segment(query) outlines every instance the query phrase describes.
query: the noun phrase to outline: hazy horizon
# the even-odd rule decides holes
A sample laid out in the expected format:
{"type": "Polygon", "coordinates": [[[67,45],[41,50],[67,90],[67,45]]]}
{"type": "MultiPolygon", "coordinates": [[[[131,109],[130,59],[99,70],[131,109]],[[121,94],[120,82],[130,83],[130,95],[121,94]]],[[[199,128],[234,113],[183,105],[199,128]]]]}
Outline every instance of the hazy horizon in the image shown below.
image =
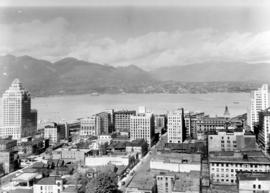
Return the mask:
{"type": "MultiPolygon", "coordinates": [[[[11,54],[18,56],[27,55],[40,59],[55,61],[67,57],[72,57],[83,60],[116,66],[136,65],[144,69],[152,69],[167,66],[183,65],[208,61],[218,61],[261,62],[270,62],[270,22],[266,20],[270,17],[269,7],[261,3],[255,6],[240,4],[233,4],[231,0],[220,5],[208,0],[206,4],[198,3],[191,4],[183,3],[173,7],[169,4],[165,6],[156,6],[151,0],[145,1],[151,3],[145,4],[140,1],[139,6],[130,5],[120,0],[111,2],[119,2],[114,6],[99,5],[96,1],[84,1],[92,3],[96,2],[95,6],[84,7],[80,6],[73,7],[71,3],[61,6],[64,1],[58,0],[58,5],[51,2],[23,0],[30,3],[23,7],[15,7],[22,5],[14,0],[0,8],[0,55],[11,54]],[[43,2],[42,6],[36,7],[34,2],[43,2]]],[[[157,1],[161,4],[165,1],[157,1]]]]}

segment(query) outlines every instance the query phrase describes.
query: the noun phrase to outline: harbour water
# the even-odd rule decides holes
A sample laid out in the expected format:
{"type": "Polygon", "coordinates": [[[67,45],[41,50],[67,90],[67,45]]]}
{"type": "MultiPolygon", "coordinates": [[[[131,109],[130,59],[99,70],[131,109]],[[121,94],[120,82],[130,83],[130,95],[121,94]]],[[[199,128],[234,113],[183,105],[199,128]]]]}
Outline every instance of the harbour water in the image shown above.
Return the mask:
{"type": "Polygon", "coordinates": [[[82,117],[86,117],[104,110],[105,109],[113,109],[117,110],[128,109],[132,109],[136,110],[139,106],[144,106],[156,113],[166,113],[166,112],[177,108],[182,107],[187,111],[202,111],[213,116],[220,116],[224,113],[225,105],[228,105],[231,115],[236,115],[246,113],[249,105],[249,93],[211,93],[209,94],[140,94],[108,95],[106,94],[97,96],[89,95],[76,95],[62,96],[40,97],[32,99],[32,108],[37,109],[38,111],[38,119],[45,121],[58,121],[62,120],[67,121],[71,121],[82,117]]]}

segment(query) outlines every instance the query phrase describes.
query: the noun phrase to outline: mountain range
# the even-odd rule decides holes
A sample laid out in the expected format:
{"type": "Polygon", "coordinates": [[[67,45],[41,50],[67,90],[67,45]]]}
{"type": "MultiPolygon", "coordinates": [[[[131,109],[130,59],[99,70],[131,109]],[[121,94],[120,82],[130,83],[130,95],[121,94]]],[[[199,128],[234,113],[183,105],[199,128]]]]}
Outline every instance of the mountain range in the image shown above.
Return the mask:
{"type": "MultiPolygon", "coordinates": [[[[65,58],[56,62],[52,62],[36,59],[29,56],[19,56],[7,55],[0,57],[0,91],[1,93],[8,88],[13,79],[18,78],[24,83],[25,87],[29,89],[34,95],[41,96],[63,94],[102,93],[165,93],[170,92],[174,93],[189,92],[191,87],[197,89],[203,86],[207,93],[209,84],[201,84],[205,82],[215,82],[215,84],[211,83],[211,91],[215,91],[215,87],[230,85],[231,88],[235,83],[224,84],[224,82],[238,82],[236,87],[242,90],[248,90],[256,86],[250,82],[262,83],[260,82],[270,82],[270,64],[264,63],[251,64],[234,62],[213,62],[194,64],[183,66],[164,67],[148,72],[134,65],[122,67],[116,67],[83,61],[75,58],[65,58]]],[[[224,88],[224,92],[231,89],[224,88]]],[[[233,92],[238,90],[234,88],[233,92]]]]}

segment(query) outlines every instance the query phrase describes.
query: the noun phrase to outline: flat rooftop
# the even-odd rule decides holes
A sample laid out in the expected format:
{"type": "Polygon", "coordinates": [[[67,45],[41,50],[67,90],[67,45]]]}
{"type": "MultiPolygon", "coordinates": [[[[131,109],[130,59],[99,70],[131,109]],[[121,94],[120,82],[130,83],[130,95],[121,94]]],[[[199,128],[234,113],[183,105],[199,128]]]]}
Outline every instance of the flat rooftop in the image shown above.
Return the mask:
{"type": "Polygon", "coordinates": [[[128,186],[128,188],[134,188],[142,190],[152,190],[153,186],[155,185],[155,181],[154,176],[152,173],[145,171],[146,172],[142,172],[136,173],[132,180],[128,186]]]}
{"type": "Polygon", "coordinates": [[[38,175],[39,177],[39,173],[22,173],[22,174],[12,179],[12,181],[21,181],[22,182],[29,181],[37,177],[38,175]]]}
{"type": "Polygon", "coordinates": [[[179,173],[177,174],[178,178],[175,182],[175,184],[173,188],[173,191],[180,192],[200,192],[200,172],[196,171],[192,171],[188,173],[179,173]]]}
{"type": "Polygon", "coordinates": [[[227,152],[213,152],[209,153],[209,162],[225,162],[246,163],[254,163],[269,164],[270,166],[270,158],[266,157],[263,153],[262,151],[249,151],[235,152],[229,151],[227,152]]]}
{"type": "Polygon", "coordinates": [[[62,179],[58,176],[50,176],[52,177],[48,177],[44,178],[37,182],[38,185],[51,185],[56,184],[56,180],[60,180],[62,179]]]}
{"type": "Polygon", "coordinates": [[[237,174],[239,181],[253,181],[259,179],[257,180],[264,181],[270,181],[270,173],[264,172],[241,172],[237,174]]]}
{"type": "Polygon", "coordinates": [[[197,164],[201,163],[201,154],[191,153],[193,154],[185,153],[165,153],[163,152],[162,154],[158,154],[154,156],[151,160],[152,161],[160,161],[174,163],[199,163],[197,164]]]}

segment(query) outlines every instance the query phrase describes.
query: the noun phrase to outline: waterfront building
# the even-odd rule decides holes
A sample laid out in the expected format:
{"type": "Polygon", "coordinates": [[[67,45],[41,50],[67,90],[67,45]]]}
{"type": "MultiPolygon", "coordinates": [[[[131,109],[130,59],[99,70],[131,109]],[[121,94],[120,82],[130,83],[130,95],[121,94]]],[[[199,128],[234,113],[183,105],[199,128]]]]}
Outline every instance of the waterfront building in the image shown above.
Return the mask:
{"type": "Polygon", "coordinates": [[[49,177],[43,178],[37,182],[37,183],[33,185],[33,193],[61,193],[59,192],[63,191],[63,179],[60,178],[62,177],[56,176],[51,176],[49,177]]]}
{"type": "Polygon", "coordinates": [[[115,131],[119,132],[122,133],[120,132],[129,133],[130,131],[130,117],[136,115],[136,111],[118,111],[114,112],[114,117],[115,131]]]}
{"type": "Polygon", "coordinates": [[[93,116],[85,118],[80,120],[81,124],[80,131],[80,136],[83,137],[97,136],[101,134],[101,120],[100,116],[93,115],[93,116]]]}
{"type": "Polygon", "coordinates": [[[148,144],[151,148],[155,132],[154,119],[154,117],[152,113],[140,113],[142,114],[132,115],[130,117],[130,141],[132,141],[138,139],[144,139],[148,144]]]}
{"type": "Polygon", "coordinates": [[[227,151],[246,150],[255,150],[257,149],[256,144],[256,136],[249,132],[245,132],[244,129],[240,129],[230,130],[220,130],[209,134],[208,137],[208,150],[209,152],[216,151],[227,151]]]}
{"type": "Polygon", "coordinates": [[[2,96],[2,126],[0,129],[0,137],[4,138],[10,136],[14,139],[20,139],[27,136],[33,136],[37,129],[37,111],[31,109],[31,98],[30,94],[23,86],[21,82],[16,78],[12,83],[8,90],[6,90],[2,96]]]}
{"type": "Polygon", "coordinates": [[[184,110],[185,109],[181,108],[177,110],[168,114],[168,123],[167,127],[168,139],[168,143],[182,143],[185,139],[186,136],[185,131],[185,125],[184,114],[184,110]]]}
{"type": "Polygon", "coordinates": [[[238,188],[239,193],[251,193],[258,192],[256,193],[262,192],[260,193],[266,192],[270,192],[270,173],[268,172],[240,172],[237,174],[238,188]]]}
{"type": "Polygon", "coordinates": [[[270,108],[267,108],[266,110],[259,112],[259,121],[258,132],[257,136],[258,143],[264,152],[269,154],[270,152],[270,108]]]}
{"type": "Polygon", "coordinates": [[[108,134],[112,132],[110,128],[111,122],[111,114],[107,112],[103,112],[99,113],[95,116],[98,116],[100,119],[100,134],[108,134]]]}
{"type": "Polygon", "coordinates": [[[253,130],[254,124],[258,122],[259,121],[259,117],[258,113],[263,110],[264,110],[269,107],[268,104],[268,84],[263,84],[261,88],[259,88],[256,90],[251,92],[250,110],[250,117],[249,124],[252,130],[253,130]]]}
{"type": "Polygon", "coordinates": [[[237,182],[236,178],[237,176],[237,172],[245,171],[254,172],[270,172],[270,158],[266,157],[263,153],[262,151],[255,151],[231,152],[227,152],[223,151],[225,152],[210,152],[209,155],[209,165],[210,175],[212,182],[212,183],[223,184],[236,184],[237,182]]]}

